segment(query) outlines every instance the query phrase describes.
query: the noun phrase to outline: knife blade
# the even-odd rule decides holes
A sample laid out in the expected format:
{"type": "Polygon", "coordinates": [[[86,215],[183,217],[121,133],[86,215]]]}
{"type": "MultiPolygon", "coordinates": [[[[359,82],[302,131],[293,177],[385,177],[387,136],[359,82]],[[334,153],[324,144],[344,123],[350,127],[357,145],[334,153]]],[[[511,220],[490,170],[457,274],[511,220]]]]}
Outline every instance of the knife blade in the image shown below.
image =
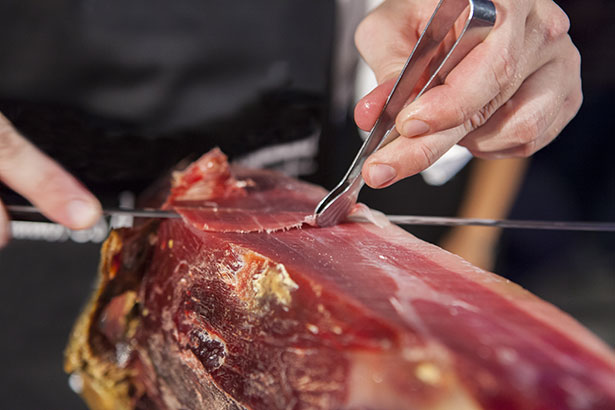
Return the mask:
{"type": "Polygon", "coordinates": [[[442,226],[481,226],[502,228],[525,229],[552,230],[587,231],[592,231],[615,232],[615,223],[606,222],[566,221],[523,220],[511,220],[495,219],[473,218],[451,217],[420,216],[402,215],[387,215],[387,218],[393,223],[400,225],[419,225],[442,226]]]}
{"type": "MultiPolygon", "coordinates": [[[[102,210],[103,215],[117,215],[137,217],[148,218],[180,218],[180,215],[173,211],[163,210],[150,208],[132,209],[111,207],[107,207],[102,210]]],[[[6,208],[9,213],[16,216],[23,215],[42,215],[41,211],[36,207],[27,205],[7,205],[6,208]]]]}
{"type": "MultiPolygon", "coordinates": [[[[560,221],[530,220],[515,220],[472,218],[403,215],[386,215],[390,222],[400,225],[456,226],[479,226],[518,229],[558,230],[615,232],[615,222],[560,221]]],[[[121,215],[144,218],[180,218],[180,215],[173,211],[145,208],[133,209],[107,207],[102,210],[104,215],[121,215]]],[[[24,205],[6,205],[7,209],[12,216],[17,216],[25,214],[36,215],[43,215],[36,207],[24,205]]]]}

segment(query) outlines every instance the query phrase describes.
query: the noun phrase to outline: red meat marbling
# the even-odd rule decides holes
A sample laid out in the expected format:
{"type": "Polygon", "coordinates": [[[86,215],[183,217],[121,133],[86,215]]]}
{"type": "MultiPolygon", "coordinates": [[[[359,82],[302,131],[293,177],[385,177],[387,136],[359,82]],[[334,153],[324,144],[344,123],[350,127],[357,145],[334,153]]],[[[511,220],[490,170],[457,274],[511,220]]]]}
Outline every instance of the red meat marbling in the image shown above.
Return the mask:
{"type": "Polygon", "coordinates": [[[174,178],[174,188],[164,207],[178,210],[184,220],[168,220],[114,233],[103,254],[103,288],[98,295],[99,306],[92,310],[86,345],[95,358],[85,357],[73,342],[68,352],[67,369],[84,379],[87,389],[86,399],[93,408],[105,400],[117,408],[212,409],[615,409],[615,356],[610,349],[569,316],[505,279],[479,269],[456,256],[416,238],[396,226],[349,222],[327,228],[313,228],[309,216],[324,190],[271,172],[231,169],[220,151],[212,151],[174,178]],[[105,358],[105,364],[120,372],[125,395],[105,392],[91,362],[105,358]]]}

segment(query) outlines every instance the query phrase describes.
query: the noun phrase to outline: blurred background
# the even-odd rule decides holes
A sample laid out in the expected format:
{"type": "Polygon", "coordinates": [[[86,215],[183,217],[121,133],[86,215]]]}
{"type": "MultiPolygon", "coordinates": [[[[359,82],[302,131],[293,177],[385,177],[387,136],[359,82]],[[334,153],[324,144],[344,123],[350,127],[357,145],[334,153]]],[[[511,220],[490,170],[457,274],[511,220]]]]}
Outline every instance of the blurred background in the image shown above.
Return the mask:
{"type": "MultiPolygon", "coordinates": [[[[358,57],[351,40],[354,28],[372,4],[358,0],[312,0],[211,3],[193,0],[172,3],[162,0],[124,2],[117,0],[4,0],[0,5],[0,111],[27,137],[81,179],[106,205],[131,204],[141,191],[182,159],[193,159],[217,145],[233,159],[247,165],[272,167],[331,188],[345,171],[362,141],[352,119],[358,57]]],[[[79,397],[71,391],[62,368],[62,353],[73,323],[95,284],[100,243],[108,226],[127,222],[106,220],[96,231],[78,234],[41,225],[13,224],[15,239],[0,252],[0,320],[4,327],[0,341],[0,407],[19,409],[84,409],[79,397]]],[[[558,1],[572,20],[571,36],[583,55],[584,107],[554,142],[528,160],[514,163],[515,174],[505,182],[514,188],[503,215],[514,219],[615,221],[614,118],[612,104],[615,94],[614,3],[610,0],[593,0],[584,2],[558,1]]],[[[571,314],[613,347],[615,343],[615,234],[605,233],[518,230],[457,232],[441,228],[414,227],[407,229],[420,238],[464,252],[484,266],[516,282],[571,314]],[[461,249],[452,238],[464,238],[470,249],[461,249]],[[466,238],[489,237],[485,243],[466,238]]],[[[384,190],[363,190],[360,200],[387,213],[450,216],[472,212],[463,203],[483,165],[475,159],[447,182],[437,186],[428,184],[418,175],[384,190]]],[[[23,203],[22,199],[0,186],[0,194],[4,203],[23,203]]]]}

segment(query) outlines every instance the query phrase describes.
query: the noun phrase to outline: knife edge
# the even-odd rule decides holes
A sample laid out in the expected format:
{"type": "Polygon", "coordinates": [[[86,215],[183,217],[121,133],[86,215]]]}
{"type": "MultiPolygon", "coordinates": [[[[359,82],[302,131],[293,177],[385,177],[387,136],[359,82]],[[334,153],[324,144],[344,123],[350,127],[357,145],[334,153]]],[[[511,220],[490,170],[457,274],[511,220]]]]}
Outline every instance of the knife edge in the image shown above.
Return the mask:
{"type": "MultiPolygon", "coordinates": [[[[102,210],[103,215],[117,215],[137,217],[148,218],[182,218],[179,214],[173,211],[163,210],[151,208],[132,209],[111,207],[107,207],[102,210]]],[[[21,214],[32,215],[42,215],[41,211],[36,207],[28,205],[6,205],[6,209],[11,215],[15,214],[17,215],[21,214]]]]}

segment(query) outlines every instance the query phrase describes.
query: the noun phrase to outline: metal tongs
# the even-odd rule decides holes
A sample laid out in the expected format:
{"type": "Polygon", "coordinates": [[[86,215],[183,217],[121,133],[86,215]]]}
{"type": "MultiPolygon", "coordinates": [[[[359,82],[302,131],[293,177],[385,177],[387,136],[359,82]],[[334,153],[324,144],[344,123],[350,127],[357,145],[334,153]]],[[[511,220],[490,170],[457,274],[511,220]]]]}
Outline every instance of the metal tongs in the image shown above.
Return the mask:
{"type": "Polygon", "coordinates": [[[316,221],[319,226],[324,227],[336,224],[345,217],[356,203],[359,192],[364,185],[361,170],[366,159],[374,152],[396,139],[400,135],[395,128],[395,119],[405,105],[417,99],[425,92],[440,82],[467,54],[471,49],[484,40],[495,23],[496,13],[494,4],[488,0],[441,0],[437,6],[402,70],[390,94],[378,119],[341,182],[318,204],[315,210],[316,221]],[[413,92],[420,86],[419,81],[427,77],[427,81],[413,99],[409,100],[413,92]],[[455,40],[455,28],[458,21],[466,23],[455,40]]]}

